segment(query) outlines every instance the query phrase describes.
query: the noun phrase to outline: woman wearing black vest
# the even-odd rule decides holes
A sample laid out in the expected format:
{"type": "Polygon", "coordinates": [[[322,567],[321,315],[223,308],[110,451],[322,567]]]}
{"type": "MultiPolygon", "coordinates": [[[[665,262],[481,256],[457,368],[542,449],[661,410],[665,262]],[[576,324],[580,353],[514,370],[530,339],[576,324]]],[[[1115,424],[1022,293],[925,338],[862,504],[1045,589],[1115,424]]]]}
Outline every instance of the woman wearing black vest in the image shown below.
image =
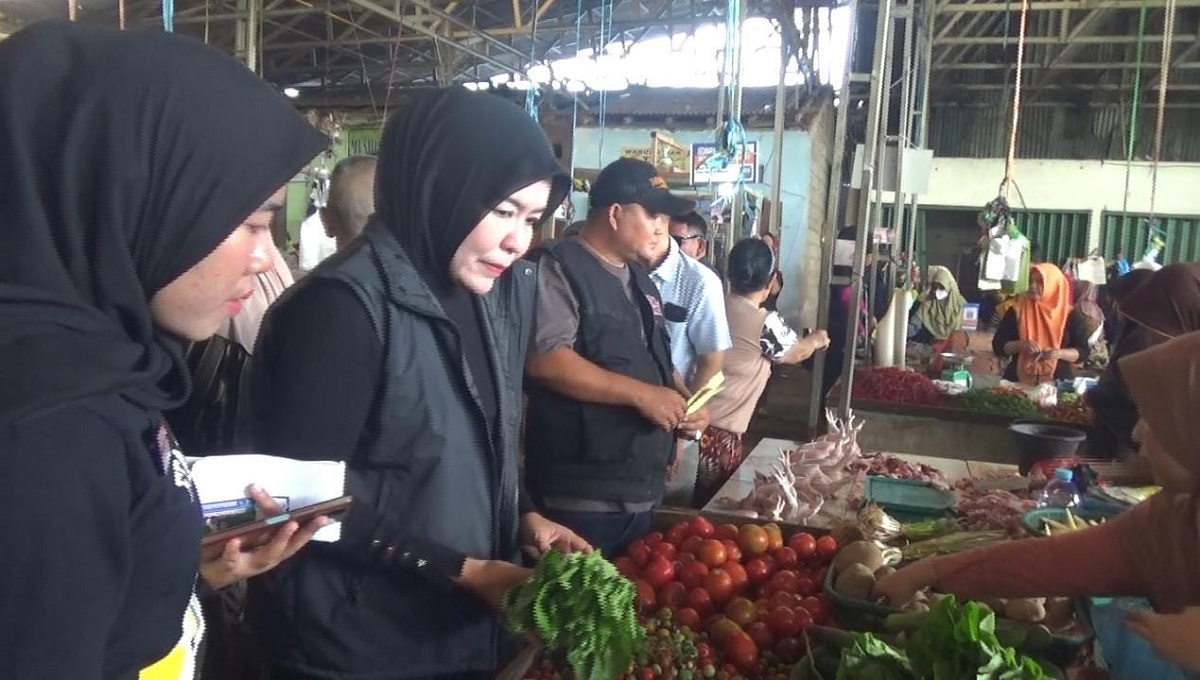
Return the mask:
{"type": "Polygon", "coordinates": [[[258,451],[305,459],[338,459],[348,461],[347,491],[359,501],[345,521],[341,542],[306,550],[271,577],[251,583],[249,618],[273,665],[272,678],[368,679],[492,677],[506,644],[494,609],[507,588],[527,577],[528,571],[514,564],[521,546],[588,548],[576,535],[527,510],[519,492],[517,444],[521,413],[522,369],[530,330],[535,279],[532,264],[520,261],[533,235],[570,187],[541,129],[520,107],[492,95],[451,88],[417,95],[387,124],[379,151],[374,218],[356,243],[326,261],[284,295],[268,313],[258,343],[251,383],[251,418],[258,451]]]}

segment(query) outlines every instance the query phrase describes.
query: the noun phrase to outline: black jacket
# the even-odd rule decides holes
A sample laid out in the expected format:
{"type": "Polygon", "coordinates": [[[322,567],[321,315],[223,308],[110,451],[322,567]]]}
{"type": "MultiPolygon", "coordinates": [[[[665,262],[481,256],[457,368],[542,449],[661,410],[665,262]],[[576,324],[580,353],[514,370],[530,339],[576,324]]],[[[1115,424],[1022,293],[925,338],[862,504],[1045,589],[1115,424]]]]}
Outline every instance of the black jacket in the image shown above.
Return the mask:
{"type": "MultiPolygon", "coordinates": [[[[526,470],[528,486],[535,498],[557,497],[612,502],[658,502],[663,495],[665,471],[674,449],[673,435],[656,427],[633,408],[580,402],[542,386],[530,385],[526,419],[526,470]]],[[[574,349],[579,355],[600,367],[652,385],[669,386],[673,383],[673,371],[659,292],[643,268],[630,264],[632,300],[628,299],[619,282],[576,240],[561,240],[547,247],[542,256],[557,259],[579,306],[579,326],[574,349]]]]}
{"type": "MultiPolygon", "coordinates": [[[[315,280],[330,279],[347,284],[368,313],[382,350],[384,373],[355,451],[348,455],[347,490],[372,519],[365,532],[349,517],[338,545],[312,544],[288,564],[252,582],[249,602],[250,620],[273,662],[318,677],[366,679],[405,678],[495,669],[503,636],[496,616],[480,601],[431,572],[439,560],[423,551],[431,549],[481,558],[516,560],[518,552],[518,469],[516,457],[523,369],[535,291],[534,265],[520,262],[481,300],[487,321],[483,324],[498,394],[498,430],[493,437],[455,339],[455,330],[399,245],[385,229],[371,226],[352,247],[309,276],[315,280]],[[376,540],[398,549],[382,555],[371,547],[376,540]]],[[[269,380],[258,371],[287,371],[287,366],[272,366],[269,356],[272,311],[267,315],[252,378],[252,403],[271,398],[269,380]]],[[[286,455],[258,437],[255,444],[265,453],[286,455]]],[[[282,297],[280,307],[306,285],[307,278],[282,297]]],[[[316,397],[336,401],[337,394],[316,397]]]]}

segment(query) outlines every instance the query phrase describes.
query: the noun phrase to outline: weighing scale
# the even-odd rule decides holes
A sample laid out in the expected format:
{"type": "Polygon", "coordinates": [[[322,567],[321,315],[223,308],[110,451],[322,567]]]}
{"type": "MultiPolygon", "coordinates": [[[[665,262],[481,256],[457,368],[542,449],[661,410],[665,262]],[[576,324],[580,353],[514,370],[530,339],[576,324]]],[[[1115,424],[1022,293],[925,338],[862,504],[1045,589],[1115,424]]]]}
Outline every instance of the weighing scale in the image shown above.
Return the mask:
{"type": "Polygon", "coordinates": [[[939,376],[940,380],[961,386],[970,390],[973,386],[973,378],[967,367],[972,363],[974,356],[952,353],[940,353],[935,356],[940,360],[941,371],[939,376]]]}

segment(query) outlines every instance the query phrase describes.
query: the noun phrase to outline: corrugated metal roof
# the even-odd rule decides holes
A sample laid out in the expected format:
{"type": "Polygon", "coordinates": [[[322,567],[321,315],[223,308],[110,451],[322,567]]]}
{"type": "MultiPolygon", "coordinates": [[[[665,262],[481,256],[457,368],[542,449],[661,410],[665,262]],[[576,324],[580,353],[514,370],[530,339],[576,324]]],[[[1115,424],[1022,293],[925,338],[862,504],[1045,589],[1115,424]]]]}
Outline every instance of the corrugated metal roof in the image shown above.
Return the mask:
{"type": "MultiPolygon", "coordinates": [[[[688,117],[708,117],[717,115],[718,90],[714,88],[661,88],[631,87],[626,91],[608,94],[605,111],[607,116],[688,117]]],[[[772,87],[744,88],[742,92],[742,109],[744,115],[773,115],[776,90],[773,86],[772,87]]],[[[789,88],[788,103],[789,109],[795,109],[798,94],[802,87],[789,88]]]]}
{"type": "MultiPolygon", "coordinates": [[[[1101,106],[1027,106],[1021,110],[1018,140],[1018,158],[1091,159],[1121,160],[1125,158],[1128,135],[1129,112],[1128,105],[1113,104],[1101,106]]],[[[935,105],[931,113],[931,144],[937,156],[982,158],[1004,156],[1007,152],[1010,115],[1006,102],[991,106],[935,105]]],[[[1166,162],[1200,162],[1200,108],[1167,108],[1164,118],[1162,160],[1166,162]]],[[[1156,111],[1144,107],[1139,116],[1134,157],[1145,159],[1152,155],[1156,111]]]]}

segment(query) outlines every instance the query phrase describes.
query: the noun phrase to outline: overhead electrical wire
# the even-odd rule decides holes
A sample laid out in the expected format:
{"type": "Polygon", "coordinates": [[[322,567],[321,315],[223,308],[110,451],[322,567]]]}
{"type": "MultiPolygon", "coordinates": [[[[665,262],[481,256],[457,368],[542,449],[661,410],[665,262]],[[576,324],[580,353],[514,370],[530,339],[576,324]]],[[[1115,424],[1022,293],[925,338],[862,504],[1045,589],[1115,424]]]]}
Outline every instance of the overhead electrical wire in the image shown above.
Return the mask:
{"type": "Polygon", "coordinates": [[[1136,45],[1136,64],[1130,110],[1128,138],[1126,150],[1126,166],[1122,210],[1123,215],[1128,212],[1128,202],[1130,190],[1131,170],[1136,147],[1137,134],[1139,123],[1139,113],[1145,41],[1145,32],[1148,9],[1146,2],[1142,3],[1139,18],[1138,37],[1136,45]]]}

